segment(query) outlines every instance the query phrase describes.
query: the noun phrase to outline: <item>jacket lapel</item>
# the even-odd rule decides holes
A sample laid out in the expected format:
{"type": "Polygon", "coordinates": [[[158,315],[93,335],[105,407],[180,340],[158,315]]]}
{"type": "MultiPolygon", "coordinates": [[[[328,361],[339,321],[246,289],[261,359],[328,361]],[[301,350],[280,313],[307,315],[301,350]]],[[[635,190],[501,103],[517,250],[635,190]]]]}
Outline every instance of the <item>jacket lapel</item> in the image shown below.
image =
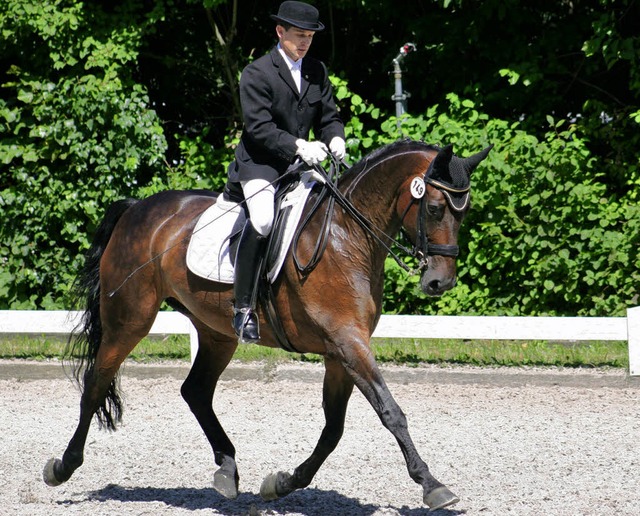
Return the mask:
{"type": "MultiPolygon", "coordinates": [[[[278,70],[278,73],[281,78],[289,87],[298,98],[301,94],[298,90],[287,64],[276,47],[272,50],[271,54],[274,67],[278,70]]],[[[301,92],[306,91],[303,85],[304,77],[301,81],[301,92]]]]}

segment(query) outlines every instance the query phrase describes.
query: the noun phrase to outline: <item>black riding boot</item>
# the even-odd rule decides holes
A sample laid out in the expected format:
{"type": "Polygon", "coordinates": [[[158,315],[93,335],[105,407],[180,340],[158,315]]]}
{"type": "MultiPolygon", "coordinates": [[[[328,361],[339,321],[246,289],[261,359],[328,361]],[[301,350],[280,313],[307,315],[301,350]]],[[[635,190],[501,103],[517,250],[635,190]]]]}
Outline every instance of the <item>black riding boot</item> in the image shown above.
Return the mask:
{"type": "Polygon", "coordinates": [[[247,220],[242,233],[238,247],[235,264],[234,297],[234,310],[233,327],[241,343],[255,343],[260,341],[258,319],[254,312],[255,309],[253,295],[257,282],[262,256],[262,252],[266,238],[260,235],[253,227],[249,219],[247,220]]]}

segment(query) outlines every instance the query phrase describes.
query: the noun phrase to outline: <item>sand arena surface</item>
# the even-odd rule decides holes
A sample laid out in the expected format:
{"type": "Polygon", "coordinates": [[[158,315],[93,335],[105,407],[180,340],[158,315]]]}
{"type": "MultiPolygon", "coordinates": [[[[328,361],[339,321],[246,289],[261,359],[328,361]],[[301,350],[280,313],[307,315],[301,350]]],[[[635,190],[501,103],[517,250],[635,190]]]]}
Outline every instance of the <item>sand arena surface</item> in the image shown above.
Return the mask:
{"type": "MultiPolygon", "coordinates": [[[[80,392],[65,376],[60,365],[0,360],[0,514],[40,516],[79,514],[106,515],[176,514],[275,515],[426,515],[421,488],[410,480],[398,445],[360,393],[355,390],[348,411],[344,438],[308,488],[273,502],[263,502],[257,493],[266,474],[292,469],[308,457],[324,425],[321,400],[323,366],[314,364],[278,366],[232,364],[219,385],[214,406],[236,448],[240,477],[240,497],[227,501],[210,487],[215,466],[209,445],[178,390],[189,369],[186,364],[125,365],[121,383],[126,402],[123,424],[115,434],[91,428],[85,451],[85,463],[67,483],[53,489],[42,482],[42,469],[48,458],[61,456],[77,424],[80,392]]],[[[459,504],[434,515],[640,515],[640,378],[629,378],[620,370],[517,369],[425,366],[419,368],[383,367],[390,390],[406,414],[415,444],[434,475],[462,498],[459,504]]]]}

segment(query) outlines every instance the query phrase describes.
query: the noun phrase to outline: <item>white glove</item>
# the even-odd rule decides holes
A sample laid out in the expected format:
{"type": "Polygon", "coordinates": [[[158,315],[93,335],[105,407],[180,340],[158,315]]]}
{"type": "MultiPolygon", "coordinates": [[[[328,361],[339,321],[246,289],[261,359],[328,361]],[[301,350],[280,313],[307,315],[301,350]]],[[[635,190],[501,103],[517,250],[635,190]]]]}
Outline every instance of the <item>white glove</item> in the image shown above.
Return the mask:
{"type": "Polygon", "coordinates": [[[296,154],[308,165],[314,165],[320,163],[326,159],[328,150],[325,144],[319,141],[310,142],[302,139],[296,140],[297,149],[296,154]]]}
{"type": "Polygon", "coordinates": [[[331,152],[338,160],[342,160],[345,157],[346,153],[345,141],[339,136],[335,136],[331,141],[329,145],[331,152]]]}

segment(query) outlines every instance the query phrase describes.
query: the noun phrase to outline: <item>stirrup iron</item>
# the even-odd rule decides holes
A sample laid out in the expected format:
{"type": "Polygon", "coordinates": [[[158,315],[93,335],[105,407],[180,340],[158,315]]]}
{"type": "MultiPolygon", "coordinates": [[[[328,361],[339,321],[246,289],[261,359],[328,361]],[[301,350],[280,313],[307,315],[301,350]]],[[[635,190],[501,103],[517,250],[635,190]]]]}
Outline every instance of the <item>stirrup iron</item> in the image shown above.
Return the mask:
{"type": "Polygon", "coordinates": [[[239,308],[234,308],[233,327],[240,344],[257,343],[260,341],[259,328],[259,321],[253,310],[249,307],[243,307],[239,308]]]}

